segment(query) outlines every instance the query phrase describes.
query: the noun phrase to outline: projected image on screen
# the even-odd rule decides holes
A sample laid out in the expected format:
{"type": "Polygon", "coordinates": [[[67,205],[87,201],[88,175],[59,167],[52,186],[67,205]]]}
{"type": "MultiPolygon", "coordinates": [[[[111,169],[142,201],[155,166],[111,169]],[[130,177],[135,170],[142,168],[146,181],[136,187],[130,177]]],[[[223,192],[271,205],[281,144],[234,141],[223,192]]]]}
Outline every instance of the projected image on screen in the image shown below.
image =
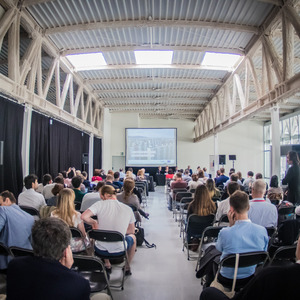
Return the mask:
{"type": "Polygon", "coordinates": [[[146,128],[126,128],[126,166],[175,166],[177,163],[176,155],[177,155],[176,147],[177,145],[177,133],[176,128],[158,128],[154,129],[146,128]]]}

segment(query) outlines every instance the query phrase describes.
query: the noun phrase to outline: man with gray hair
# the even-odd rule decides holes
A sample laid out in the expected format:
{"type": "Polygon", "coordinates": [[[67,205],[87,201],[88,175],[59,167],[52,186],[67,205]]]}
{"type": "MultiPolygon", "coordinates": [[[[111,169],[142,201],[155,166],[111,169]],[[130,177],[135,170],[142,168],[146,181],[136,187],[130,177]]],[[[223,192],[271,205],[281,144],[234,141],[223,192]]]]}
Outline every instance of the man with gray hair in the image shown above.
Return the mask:
{"type": "Polygon", "coordinates": [[[73,264],[73,258],[70,246],[71,234],[68,225],[63,221],[57,218],[46,218],[40,220],[35,223],[32,229],[32,243],[34,256],[26,256],[14,259],[8,264],[7,279],[7,298],[12,300],[23,299],[29,299],[36,300],[40,299],[49,300],[57,299],[82,300],[86,300],[90,299],[90,289],[89,282],[77,273],[69,269],[73,264]]]}
{"type": "Polygon", "coordinates": [[[278,220],[278,214],[276,206],[265,200],[264,197],[266,190],[266,184],[263,179],[259,179],[253,182],[252,189],[252,198],[253,198],[250,202],[249,219],[254,223],[266,227],[276,227],[278,220]]]}

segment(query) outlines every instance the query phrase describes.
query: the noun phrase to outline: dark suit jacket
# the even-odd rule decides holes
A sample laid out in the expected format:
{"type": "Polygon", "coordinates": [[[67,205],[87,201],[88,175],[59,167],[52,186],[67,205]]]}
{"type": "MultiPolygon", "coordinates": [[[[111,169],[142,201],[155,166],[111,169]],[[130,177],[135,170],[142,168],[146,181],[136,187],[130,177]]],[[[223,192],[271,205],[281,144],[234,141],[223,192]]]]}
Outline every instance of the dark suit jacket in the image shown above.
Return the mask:
{"type": "Polygon", "coordinates": [[[7,299],[14,300],[28,299],[35,300],[90,300],[90,289],[89,282],[77,273],[69,269],[62,265],[57,261],[36,257],[27,256],[25,257],[14,258],[8,265],[7,278],[7,299]]]}
{"type": "Polygon", "coordinates": [[[286,185],[287,183],[288,187],[288,191],[287,200],[295,204],[296,203],[300,203],[300,170],[299,165],[292,165],[288,170],[288,171],[285,177],[282,181],[282,184],[286,185]]]}

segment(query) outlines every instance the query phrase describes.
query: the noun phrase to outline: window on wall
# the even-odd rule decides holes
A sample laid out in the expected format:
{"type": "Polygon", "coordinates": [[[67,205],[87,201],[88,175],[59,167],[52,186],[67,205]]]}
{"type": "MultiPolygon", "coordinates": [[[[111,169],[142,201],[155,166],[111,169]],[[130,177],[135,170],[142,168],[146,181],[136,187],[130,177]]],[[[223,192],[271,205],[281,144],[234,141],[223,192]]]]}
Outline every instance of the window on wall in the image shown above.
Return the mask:
{"type": "MultiPolygon", "coordinates": [[[[300,113],[280,120],[280,145],[295,145],[300,144],[299,124],[300,118],[300,113]]],[[[266,178],[270,178],[271,174],[270,175],[271,165],[271,157],[272,139],[271,141],[272,133],[271,124],[267,123],[264,127],[264,173],[266,178]]],[[[284,175],[286,168],[286,159],[284,156],[281,160],[281,176],[285,176],[284,175]]]]}

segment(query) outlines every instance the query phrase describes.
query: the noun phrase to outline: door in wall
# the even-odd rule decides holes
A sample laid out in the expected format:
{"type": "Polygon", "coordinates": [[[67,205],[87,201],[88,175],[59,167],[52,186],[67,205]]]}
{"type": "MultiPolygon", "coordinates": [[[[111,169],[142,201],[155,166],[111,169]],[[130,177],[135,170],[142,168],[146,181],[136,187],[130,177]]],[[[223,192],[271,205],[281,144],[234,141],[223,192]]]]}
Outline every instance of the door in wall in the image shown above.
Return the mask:
{"type": "Polygon", "coordinates": [[[119,171],[120,168],[124,168],[122,169],[125,170],[125,156],[112,156],[112,169],[114,172],[119,171]]]}

